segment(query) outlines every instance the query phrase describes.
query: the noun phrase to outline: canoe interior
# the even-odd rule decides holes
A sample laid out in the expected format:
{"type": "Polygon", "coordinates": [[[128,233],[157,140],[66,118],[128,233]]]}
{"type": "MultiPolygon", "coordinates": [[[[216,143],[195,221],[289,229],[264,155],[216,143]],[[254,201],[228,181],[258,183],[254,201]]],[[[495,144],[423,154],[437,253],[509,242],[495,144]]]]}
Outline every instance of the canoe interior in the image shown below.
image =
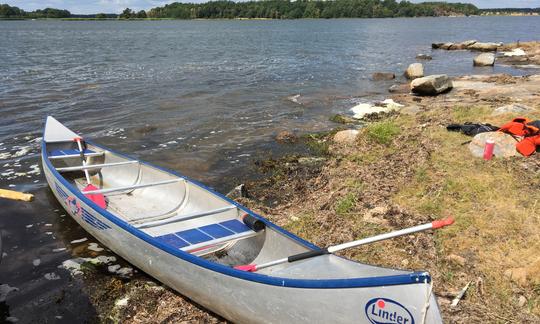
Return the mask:
{"type": "MultiPolygon", "coordinates": [[[[168,180],[181,180],[176,182],[141,188],[104,193],[107,204],[107,211],[166,245],[218,263],[230,266],[253,263],[259,264],[310,250],[305,245],[268,225],[264,230],[257,232],[245,227],[242,218],[245,212],[218,195],[198,185],[173,174],[143,163],[133,163],[105,167],[89,170],[92,184],[100,189],[122,188],[151,183],[161,183],[168,180]]],[[[342,279],[405,274],[413,272],[383,268],[355,262],[333,255],[327,255],[293,263],[280,265],[262,270],[258,273],[274,276],[307,279],[342,279]]],[[[81,158],[71,153],[77,150],[77,144],[73,142],[46,143],[46,156],[57,170],[64,168],[81,166],[81,158]]],[[[87,165],[106,164],[135,161],[95,145],[87,144],[86,153],[93,156],[87,158],[87,165]]],[[[81,190],[87,185],[83,170],[59,171],[61,176],[73,186],[73,190],[81,190]]]]}

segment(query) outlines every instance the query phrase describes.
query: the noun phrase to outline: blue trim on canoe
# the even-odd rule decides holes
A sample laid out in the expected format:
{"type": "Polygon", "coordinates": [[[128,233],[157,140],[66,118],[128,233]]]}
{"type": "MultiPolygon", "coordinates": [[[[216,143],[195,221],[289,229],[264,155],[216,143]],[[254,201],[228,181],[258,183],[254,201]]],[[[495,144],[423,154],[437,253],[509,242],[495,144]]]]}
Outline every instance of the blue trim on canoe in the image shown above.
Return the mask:
{"type": "MultiPolygon", "coordinates": [[[[101,208],[85,196],[57,172],[48,158],[45,141],[42,140],[42,156],[47,168],[55,178],[88,206],[119,227],[138,238],[172,255],[203,268],[236,278],[270,285],[295,288],[322,289],[356,288],[426,283],[431,281],[430,275],[425,272],[417,272],[388,276],[340,279],[297,279],[274,277],[256,273],[242,271],[201,258],[172,247],[141,231],[107,211],[101,208]]],[[[261,220],[268,226],[298,242],[312,249],[320,249],[314,245],[288,232],[228,198],[197,182],[177,173],[146,162],[140,161],[140,163],[183,178],[221,198],[230,202],[249,214],[261,220]]],[[[113,153],[131,159],[135,159],[122,153],[118,153],[91,142],[86,142],[113,153]]]]}

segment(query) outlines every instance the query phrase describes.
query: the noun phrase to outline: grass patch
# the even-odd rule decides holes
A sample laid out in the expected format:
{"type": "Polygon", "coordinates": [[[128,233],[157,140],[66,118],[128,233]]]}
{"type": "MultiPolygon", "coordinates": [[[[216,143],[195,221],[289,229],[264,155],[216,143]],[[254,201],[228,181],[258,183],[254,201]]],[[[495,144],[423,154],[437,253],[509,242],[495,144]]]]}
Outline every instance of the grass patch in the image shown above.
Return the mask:
{"type": "Polygon", "coordinates": [[[401,133],[400,127],[393,121],[385,121],[381,122],[375,123],[366,127],[366,131],[369,138],[377,143],[387,145],[391,142],[393,138],[401,133]]]}
{"type": "Polygon", "coordinates": [[[337,202],[335,205],[335,210],[338,215],[345,215],[349,213],[353,210],[355,206],[357,201],[356,196],[353,192],[349,193],[339,200],[337,202]]]}

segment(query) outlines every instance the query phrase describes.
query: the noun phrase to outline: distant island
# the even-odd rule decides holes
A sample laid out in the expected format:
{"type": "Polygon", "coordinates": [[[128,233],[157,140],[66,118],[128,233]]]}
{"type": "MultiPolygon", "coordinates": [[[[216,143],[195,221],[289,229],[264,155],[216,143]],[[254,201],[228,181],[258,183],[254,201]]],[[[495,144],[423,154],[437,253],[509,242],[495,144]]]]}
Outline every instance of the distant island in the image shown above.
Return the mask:
{"type": "Polygon", "coordinates": [[[458,3],[433,2],[413,3],[406,1],[398,2],[394,0],[335,0],[331,1],[311,0],[300,0],[296,1],[284,0],[236,2],[230,1],[212,1],[204,3],[174,3],[159,7],[153,8],[147,11],[142,10],[137,12],[127,8],[120,14],[111,14],[99,13],[88,15],[71,14],[68,10],[49,8],[27,12],[19,8],[4,4],[0,5],[0,19],[93,19],[97,20],[116,19],[126,20],[143,19],[291,19],[314,18],[372,18],[417,17],[460,16],[483,15],[538,15],[540,8],[532,9],[479,9],[472,4],[458,3]]]}

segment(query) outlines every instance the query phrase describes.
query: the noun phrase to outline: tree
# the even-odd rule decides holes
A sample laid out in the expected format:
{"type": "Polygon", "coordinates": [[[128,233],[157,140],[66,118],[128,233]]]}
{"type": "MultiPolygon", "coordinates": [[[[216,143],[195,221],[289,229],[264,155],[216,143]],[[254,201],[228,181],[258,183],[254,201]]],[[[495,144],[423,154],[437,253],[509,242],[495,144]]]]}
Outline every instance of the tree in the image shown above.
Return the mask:
{"type": "Polygon", "coordinates": [[[134,12],[129,8],[125,8],[121,14],[120,14],[119,18],[122,19],[129,19],[133,18],[134,14],[134,12]]]}
{"type": "Polygon", "coordinates": [[[147,18],[147,15],[145,11],[144,10],[140,10],[137,14],[136,17],[139,18],[147,18]]]}

